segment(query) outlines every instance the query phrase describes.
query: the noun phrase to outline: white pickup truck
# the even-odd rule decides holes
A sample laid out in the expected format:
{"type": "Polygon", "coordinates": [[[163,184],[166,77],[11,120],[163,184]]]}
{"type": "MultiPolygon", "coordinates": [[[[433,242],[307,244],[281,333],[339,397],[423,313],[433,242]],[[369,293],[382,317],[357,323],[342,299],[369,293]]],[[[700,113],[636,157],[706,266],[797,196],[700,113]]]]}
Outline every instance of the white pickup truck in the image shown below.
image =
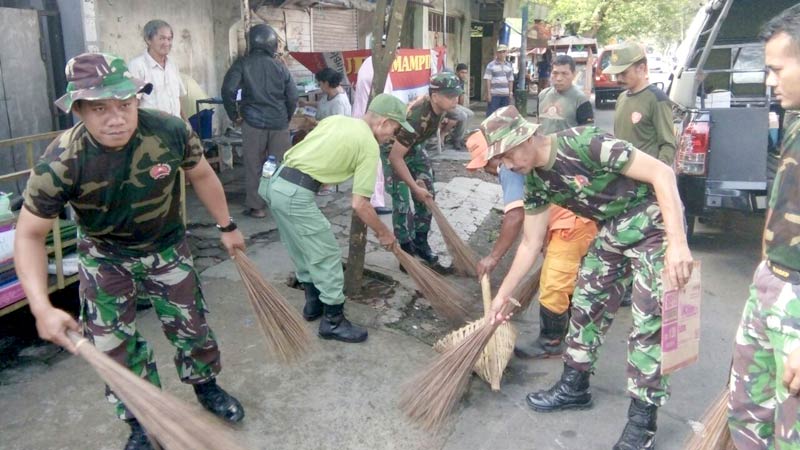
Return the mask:
{"type": "Polygon", "coordinates": [[[680,194],[685,206],[689,234],[693,233],[695,218],[710,216],[724,209],[762,214],[766,207],[767,193],[777,166],[778,146],[784,113],[765,84],[764,44],[758,38],[762,27],[769,19],[797,2],[790,0],[710,0],[697,14],[677,52],[678,61],[667,82],[666,91],[673,102],[679,118],[676,169],[680,194]]]}

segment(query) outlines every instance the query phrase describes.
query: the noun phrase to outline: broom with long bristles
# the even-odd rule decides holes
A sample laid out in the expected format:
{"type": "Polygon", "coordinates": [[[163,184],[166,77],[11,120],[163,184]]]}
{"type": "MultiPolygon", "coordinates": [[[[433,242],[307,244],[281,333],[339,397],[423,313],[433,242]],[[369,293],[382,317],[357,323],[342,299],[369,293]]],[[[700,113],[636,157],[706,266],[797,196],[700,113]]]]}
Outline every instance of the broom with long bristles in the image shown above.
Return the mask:
{"type": "Polygon", "coordinates": [[[403,250],[395,243],[391,248],[400,263],[414,281],[420,291],[438,314],[456,326],[465,323],[469,314],[465,308],[457,301],[466,297],[439,275],[403,250]]]}
{"type": "MultiPolygon", "coordinates": [[[[499,326],[483,350],[475,365],[474,370],[480,378],[489,383],[493,391],[499,391],[501,378],[508,363],[513,354],[517,333],[512,324],[507,322],[499,326]]],[[[439,353],[443,353],[463,340],[477,328],[482,326],[482,321],[474,321],[452,332],[434,344],[433,349],[439,353]]],[[[481,278],[481,284],[485,315],[489,315],[492,300],[491,289],[488,273],[481,278]]]]}
{"type": "Polygon", "coordinates": [[[299,313],[287,303],[286,299],[269,283],[265,280],[258,269],[243,251],[237,249],[234,261],[248,292],[248,298],[266,341],[269,352],[284,362],[293,362],[306,354],[313,346],[313,340],[299,313]]]}
{"type": "Polygon", "coordinates": [[[477,276],[476,268],[478,263],[478,256],[458,235],[456,231],[448,221],[432,197],[428,197],[425,202],[427,207],[431,212],[441,232],[444,241],[453,261],[452,266],[456,273],[467,276],[477,276]]]}
{"type": "MultiPolygon", "coordinates": [[[[463,394],[469,380],[470,373],[497,329],[503,322],[498,321],[492,322],[484,318],[476,329],[455,346],[439,356],[433,364],[407,384],[400,398],[400,407],[412,420],[426,430],[435,431],[442,425],[463,394]]],[[[520,304],[513,299],[504,308],[502,314],[506,315],[520,304]]]]}
{"type": "Polygon", "coordinates": [[[161,390],[136,375],[95,348],[88,339],[73,331],[67,331],[68,336],[75,346],[78,354],[92,366],[99,375],[142,425],[150,436],[167,450],[244,450],[234,440],[229,428],[218,419],[198,406],[192,406],[161,390]]]}
{"type": "Polygon", "coordinates": [[[728,425],[728,408],[729,390],[726,388],[718,397],[708,410],[704,414],[701,422],[703,426],[701,430],[695,431],[690,437],[684,448],[687,450],[735,450],[735,446],[732,439],[728,425]]]}

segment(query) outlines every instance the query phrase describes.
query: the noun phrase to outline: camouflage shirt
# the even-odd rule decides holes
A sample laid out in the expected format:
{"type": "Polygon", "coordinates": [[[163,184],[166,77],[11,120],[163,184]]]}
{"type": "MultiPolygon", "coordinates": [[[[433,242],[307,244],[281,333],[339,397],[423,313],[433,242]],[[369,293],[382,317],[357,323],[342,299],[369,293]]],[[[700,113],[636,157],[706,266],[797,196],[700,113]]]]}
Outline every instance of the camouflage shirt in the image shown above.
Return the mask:
{"type": "Polygon", "coordinates": [[[525,209],[530,213],[542,211],[551,203],[561,206],[580,216],[601,222],[618,216],[628,210],[646,202],[655,202],[654,192],[649,184],[634,180],[621,174],[633,158],[635,148],[625,141],[618,140],[594,126],[588,126],[568,129],[553,135],[554,139],[549,161],[545,166],[534,169],[526,178],[526,190],[525,209]]]}
{"type": "Polygon", "coordinates": [[[180,201],[179,168],[193,168],[203,157],[203,145],[188,125],[179,118],[153,110],[140,109],[138,127],[131,140],[125,147],[117,151],[104,150],[89,134],[83,123],[79,123],[55,139],[35,166],[24,193],[24,206],[35,215],[45,218],[56,218],[68,202],[73,206],[81,232],[104,250],[126,256],[141,256],[162,250],[179,242],[186,232],[179,215],[180,201]]]}
{"type": "Polygon", "coordinates": [[[407,120],[415,130],[414,134],[401,128],[395,133],[395,140],[405,147],[410,148],[416,144],[422,143],[436,134],[437,129],[444,117],[444,114],[437,115],[433,110],[429,96],[425,96],[423,99],[413,102],[409,107],[407,114],[407,120]]]}
{"type": "Polygon", "coordinates": [[[769,201],[771,216],[765,228],[766,255],[769,260],[790,269],[800,271],[800,142],[800,119],[796,119],[787,125],[783,139],[781,160],[776,174],[769,201]]]}

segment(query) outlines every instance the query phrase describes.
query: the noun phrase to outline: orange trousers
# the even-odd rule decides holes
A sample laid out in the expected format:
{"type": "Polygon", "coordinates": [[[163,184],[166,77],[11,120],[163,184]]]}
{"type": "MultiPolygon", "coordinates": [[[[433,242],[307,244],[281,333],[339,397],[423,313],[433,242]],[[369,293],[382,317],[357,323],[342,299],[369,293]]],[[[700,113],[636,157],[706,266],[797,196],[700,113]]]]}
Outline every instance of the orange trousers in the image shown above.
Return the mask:
{"type": "Polygon", "coordinates": [[[568,230],[564,229],[554,230],[550,232],[546,253],[542,268],[539,296],[540,305],[555,314],[563,314],[570,308],[570,299],[574,290],[581,263],[597,233],[597,225],[593,222],[586,223],[576,219],[574,228],[568,230]]]}

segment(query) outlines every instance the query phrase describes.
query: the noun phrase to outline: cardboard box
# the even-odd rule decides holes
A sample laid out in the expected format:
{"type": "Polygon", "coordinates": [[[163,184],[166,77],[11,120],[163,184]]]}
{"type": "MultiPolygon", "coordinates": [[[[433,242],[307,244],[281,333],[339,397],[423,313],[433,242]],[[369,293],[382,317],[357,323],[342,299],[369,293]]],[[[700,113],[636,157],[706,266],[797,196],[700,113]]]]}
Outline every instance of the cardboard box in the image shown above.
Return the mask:
{"type": "Polygon", "coordinates": [[[666,275],[662,275],[664,279],[664,293],[662,299],[662,322],[661,337],[662,355],[661,374],[669,374],[688,366],[697,361],[699,353],[700,327],[700,312],[702,291],[701,280],[701,266],[699,261],[695,261],[691,276],[687,284],[681,289],[671,287],[666,275]]]}

